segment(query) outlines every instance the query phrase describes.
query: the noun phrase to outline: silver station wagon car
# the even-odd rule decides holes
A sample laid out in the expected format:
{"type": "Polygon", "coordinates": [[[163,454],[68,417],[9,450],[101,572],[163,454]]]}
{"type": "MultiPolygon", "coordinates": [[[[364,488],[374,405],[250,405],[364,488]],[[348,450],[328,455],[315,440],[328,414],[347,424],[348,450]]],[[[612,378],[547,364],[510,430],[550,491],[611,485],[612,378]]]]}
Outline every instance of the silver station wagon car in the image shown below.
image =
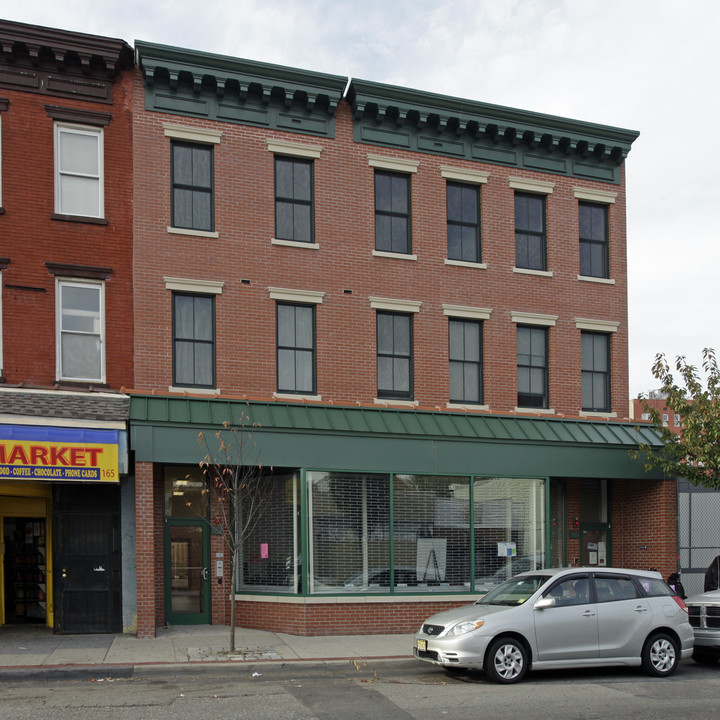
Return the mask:
{"type": "Polygon", "coordinates": [[[440,613],[425,621],[415,638],[414,653],[416,658],[448,668],[483,669],[487,677],[496,682],[510,683],[520,681],[530,669],[551,669],[618,665],[641,666],[647,674],[663,677],[674,672],[680,659],[690,657],[693,650],[693,633],[685,604],[663,580],[658,572],[605,568],[569,568],[531,571],[515,576],[489,592],[474,604],[440,613]]]}

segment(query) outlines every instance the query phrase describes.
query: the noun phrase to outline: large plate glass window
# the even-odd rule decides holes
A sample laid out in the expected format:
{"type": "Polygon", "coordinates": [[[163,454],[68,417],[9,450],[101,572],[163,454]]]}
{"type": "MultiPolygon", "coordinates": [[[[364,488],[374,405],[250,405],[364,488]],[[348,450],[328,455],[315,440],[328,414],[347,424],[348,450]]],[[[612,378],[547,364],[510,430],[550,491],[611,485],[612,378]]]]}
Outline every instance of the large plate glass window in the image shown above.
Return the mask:
{"type": "Polygon", "coordinates": [[[475,563],[475,587],[480,590],[487,589],[519,573],[545,567],[545,483],[542,479],[522,478],[475,478],[473,482],[475,563]]]}
{"type": "Polygon", "coordinates": [[[389,592],[391,580],[390,549],[390,487],[389,476],[333,472],[308,472],[307,476],[309,516],[309,548],[310,560],[309,575],[310,593],[389,592]]]}
{"type": "Polygon", "coordinates": [[[396,474],[394,478],[394,565],[396,590],[410,592],[429,589],[466,590],[470,588],[469,478],[403,474],[396,474]]]}

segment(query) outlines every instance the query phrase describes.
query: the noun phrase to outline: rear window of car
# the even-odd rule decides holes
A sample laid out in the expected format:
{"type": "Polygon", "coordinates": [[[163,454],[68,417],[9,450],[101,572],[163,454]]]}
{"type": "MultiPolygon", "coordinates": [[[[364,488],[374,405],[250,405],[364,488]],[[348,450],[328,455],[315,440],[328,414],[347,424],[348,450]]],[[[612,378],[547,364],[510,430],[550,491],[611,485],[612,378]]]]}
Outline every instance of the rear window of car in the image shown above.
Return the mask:
{"type": "Polygon", "coordinates": [[[671,596],[675,594],[674,592],[662,579],[646,577],[641,577],[637,579],[645,596],[671,596]]]}

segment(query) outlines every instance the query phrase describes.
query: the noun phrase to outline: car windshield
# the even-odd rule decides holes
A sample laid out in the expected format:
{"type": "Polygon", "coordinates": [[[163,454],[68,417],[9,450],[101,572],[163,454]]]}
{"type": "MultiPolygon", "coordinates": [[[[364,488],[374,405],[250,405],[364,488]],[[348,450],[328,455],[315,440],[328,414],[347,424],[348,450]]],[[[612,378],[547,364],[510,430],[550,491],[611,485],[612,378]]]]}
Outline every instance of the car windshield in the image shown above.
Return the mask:
{"type": "Polygon", "coordinates": [[[539,587],[549,580],[550,576],[546,575],[535,574],[529,575],[517,576],[503,583],[489,592],[484,596],[478,600],[476,604],[487,605],[506,605],[510,606],[523,604],[537,591],[539,587]]]}

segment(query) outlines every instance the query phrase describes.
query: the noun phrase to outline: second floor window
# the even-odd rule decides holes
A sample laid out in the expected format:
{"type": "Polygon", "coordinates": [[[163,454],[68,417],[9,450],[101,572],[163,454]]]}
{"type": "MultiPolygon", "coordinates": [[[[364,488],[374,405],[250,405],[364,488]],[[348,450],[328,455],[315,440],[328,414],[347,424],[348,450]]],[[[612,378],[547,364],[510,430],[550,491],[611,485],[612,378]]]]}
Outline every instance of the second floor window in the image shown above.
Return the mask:
{"type": "Polygon", "coordinates": [[[474,263],[481,263],[480,240],[480,195],[479,188],[475,186],[449,182],[446,189],[447,205],[447,223],[448,259],[474,263]]]}
{"type": "Polygon", "coordinates": [[[473,403],[482,403],[482,325],[479,321],[450,319],[449,324],[449,360],[450,402],[473,403]]]}
{"type": "Polygon", "coordinates": [[[606,206],[587,203],[579,203],[579,210],[580,274],[584,276],[604,278],[609,278],[608,257],[608,236],[607,219],[608,211],[606,206]]]}
{"type": "Polygon", "coordinates": [[[602,333],[584,332],[581,337],[582,371],[582,409],[597,412],[608,412],[610,408],[610,337],[602,333]]]}
{"type": "Polygon", "coordinates": [[[88,127],[55,123],[55,212],[59,214],[98,218],[104,218],[103,129],[88,127]]]}
{"type": "Polygon", "coordinates": [[[277,386],[279,392],[316,394],[315,329],[315,306],[277,303],[277,386]]]}
{"type": "Polygon", "coordinates": [[[582,393],[582,410],[589,411],[606,412],[610,410],[610,340],[607,334],[588,332],[582,332],[581,337],[582,393]]]}
{"type": "Polygon", "coordinates": [[[412,316],[403,313],[377,312],[377,348],[378,398],[413,399],[413,353],[412,316]]]}
{"type": "Polygon", "coordinates": [[[172,197],[171,201],[172,211],[171,225],[176,228],[210,232],[214,230],[213,146],[175,141],[172,145],[172,197]]]}
{"type": "Polygon", "coordinates": [[[380,251],[405,254],[411,254],[410,215],[410,177],[404,174],[375,170],[375,250],[380,251]]]}
{"type": "Polygon", "coordinates": [[[518,407],[537,408],[548,408],[548,364],[547,341],[547,329],[528,326],[518,326],[517,331],[518,407]]]}
{"type": "Polygon", "coordinates": [[[314,241],[313,214],[313,161],[282,157],[275,157],[275,234],[278,239],[310,243],[314,241]]]}
{"type": "Polygon", "coordinates": [[[174,293],[173,298],[173,384],[179,386],[215,388],[215,299],[211,296],[174,293]]]}
{"type": "Polygon", "coordinates": [[[99,283],[58,280],[56,290],[57,314],[57,378],[63,380],[105,382],[105,366],[104,283],[99,283]]]}
{"type": "Polygon", "coordinates": [[[541,195],[516,192],[514,200],[515,214],[516,267],[542,271],[546,270],[546,234],[545,211],[545,197],[541,195]]]}

